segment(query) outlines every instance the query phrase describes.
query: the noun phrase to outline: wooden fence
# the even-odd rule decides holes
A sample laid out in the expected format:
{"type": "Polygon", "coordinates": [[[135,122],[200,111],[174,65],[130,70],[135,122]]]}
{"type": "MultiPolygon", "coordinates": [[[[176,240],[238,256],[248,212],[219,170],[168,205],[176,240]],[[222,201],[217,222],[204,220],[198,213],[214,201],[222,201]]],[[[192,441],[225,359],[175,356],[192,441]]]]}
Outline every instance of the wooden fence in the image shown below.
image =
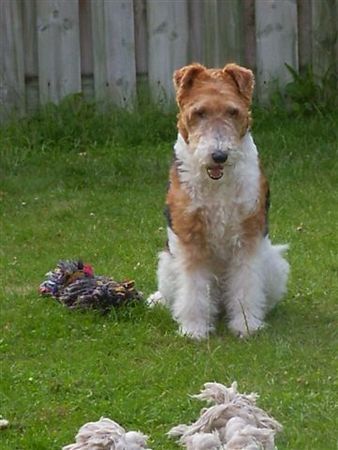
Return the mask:
{"type": "Polygon", "coordinates": [[[34,110],[41,104],[49,102],[58,102],[67,95],[82,92],[85,98],[94,98],[99,102],[109,100],[118,105],[129,106],[137,94],[139,80],[148,83],[154,96],[161,100],[172,97],[172,74],[173,70],[192,61],[198,61],[210,66],[223,66],[225,62],[236,61],[253,69],[256,74],[258,99],[266,101],[269,94],[269,85],[277,80],[281,88],[292,78],[284,63],[301,72],[309,64],[318,76],[323,76],[329,68],[337,69],[338,53],[337,38],[338,0],[0,0],[0,29],[1,33],[0,72],[0,116],[4,118],[14,111],[20,114],[34,110]]]}

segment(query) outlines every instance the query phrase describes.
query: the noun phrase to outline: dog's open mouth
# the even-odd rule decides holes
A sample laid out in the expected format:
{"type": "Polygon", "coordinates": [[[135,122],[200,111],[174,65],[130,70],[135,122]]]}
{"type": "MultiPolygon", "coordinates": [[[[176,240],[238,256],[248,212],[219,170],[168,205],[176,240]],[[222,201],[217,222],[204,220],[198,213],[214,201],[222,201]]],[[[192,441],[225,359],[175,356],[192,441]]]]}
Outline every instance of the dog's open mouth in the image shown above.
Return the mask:
{"type": "Polygon", "coordinates": [[[214,180],[218,180],[222,178],[223,174],[223,166],[221,165],[216,165],[218,166],[207,167],[207,172],[209,177],[214,180]]]}

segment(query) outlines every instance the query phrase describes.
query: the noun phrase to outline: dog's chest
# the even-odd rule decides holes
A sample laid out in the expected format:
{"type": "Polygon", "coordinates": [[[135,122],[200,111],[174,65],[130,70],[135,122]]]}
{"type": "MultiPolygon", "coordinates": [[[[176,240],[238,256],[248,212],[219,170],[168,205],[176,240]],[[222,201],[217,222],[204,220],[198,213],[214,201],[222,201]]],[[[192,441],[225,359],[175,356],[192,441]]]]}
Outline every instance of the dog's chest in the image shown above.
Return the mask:
{"type": "Polygon", "coordinates": [[[229,182],[219,186],[216,190],[213,185],[209,188],[195,189],[192,196],[192,208],[198,211],[203,220],[205,241],[210,253],[218,258],[227,259],[242,246],[243,232],[243,223],[256,207],[258,197],[257,186],[256,182],[251,186],[240,183],[229,182]]]}
{"type": "Polygon", "coordinates": [[[207,204],[205,204],[201,211],[205,225],[205,233],[206,239],[213,253],[217,254],[219,256],[224,256],[235,247],[240,246],[241,234],[242,206],[232,199],[225,199],[223,198],[218,201],[215,199],[207,204]]]}

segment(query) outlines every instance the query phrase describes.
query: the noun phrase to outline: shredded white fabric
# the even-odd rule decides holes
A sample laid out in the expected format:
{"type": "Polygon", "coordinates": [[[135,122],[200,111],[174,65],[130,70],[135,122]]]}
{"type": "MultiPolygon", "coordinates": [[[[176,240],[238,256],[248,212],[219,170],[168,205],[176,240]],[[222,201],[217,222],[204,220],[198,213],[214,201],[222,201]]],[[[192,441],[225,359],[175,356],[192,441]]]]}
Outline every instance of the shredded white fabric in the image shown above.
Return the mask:
{"type": "Polygon", "coordinates": [[[213,406],[202,409],[200,417],[191,425],[181,424],[171,429],[168,434],[170,437],[177,438],[179,443],[188,450],[276,450],[274,439],[276,433],[282,431],[282,425],[255,404],[258,397],[255,393],[247,394],[240,394],[237,390],[237,383],[233,382],[230,388],[218,383],[206,383],[200,394],[192,397],[206,401],[213,406]]]}
{"type": "MultiPolygon", "coordinates": [[[[282,425],[255,404],[258,397],[255,393],[247,394],[240,394],[237,390],[237,383],[235,382],[228,388],[220,383],[206,383],[201,393],[192,397],[205,401],[212,406],[202,409],[200,417],[190,425],[181,424],[173,428],[168,432],[168,436],[177,439],[179,443],[188,450],[276,450],[275,443],[275,433],[282,431],[282,425]]],[[[117,423],[108,418],[102,417],[98,422],[90,422],[82,426],[77,434],[75,443],[65,446],[62,450],[152,450],[147,447],[147,436],[139,432],[132,431],[128,432],[117,423]]]]}
{"type": "Polygon", "coordinates": [[[9,421],[5,419],[0,419],[0,430],[5,429],[9,426],[9,421]]]}
{"type": "Polygon", "coordinates": [[[76,442],[67,446],[63,447],[63,450],[152,450],[147,447],[147,436],[139,432],[132,431],[128,432],[117,423],[107,418],[102,417],[98,422],[90,422],[82,426],[75,438],[76,442]]]}

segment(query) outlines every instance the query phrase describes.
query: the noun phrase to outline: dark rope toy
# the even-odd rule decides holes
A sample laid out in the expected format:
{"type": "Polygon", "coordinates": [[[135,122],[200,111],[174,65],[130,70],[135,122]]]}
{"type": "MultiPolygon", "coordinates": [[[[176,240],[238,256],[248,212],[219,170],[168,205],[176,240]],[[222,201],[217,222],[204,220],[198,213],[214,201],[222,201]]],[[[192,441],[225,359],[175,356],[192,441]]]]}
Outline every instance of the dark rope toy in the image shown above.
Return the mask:
{"type": "Polygon", "coordinates": [[[72,309],[97,309],[107,313],[112,308],[128,304],[142,299],[142,294],[135,289],[135,282],[131,280],[127,280],[119,282],[105,276],[95,276],[93,269],[89,264],[85,264],[81,261],[69,260],[60,260],[54,270],[46,273],[46,280],[41,283],[39,289],[40,294],[46,296],[50,296],[56,299],[65,306],[72,309]]]}

